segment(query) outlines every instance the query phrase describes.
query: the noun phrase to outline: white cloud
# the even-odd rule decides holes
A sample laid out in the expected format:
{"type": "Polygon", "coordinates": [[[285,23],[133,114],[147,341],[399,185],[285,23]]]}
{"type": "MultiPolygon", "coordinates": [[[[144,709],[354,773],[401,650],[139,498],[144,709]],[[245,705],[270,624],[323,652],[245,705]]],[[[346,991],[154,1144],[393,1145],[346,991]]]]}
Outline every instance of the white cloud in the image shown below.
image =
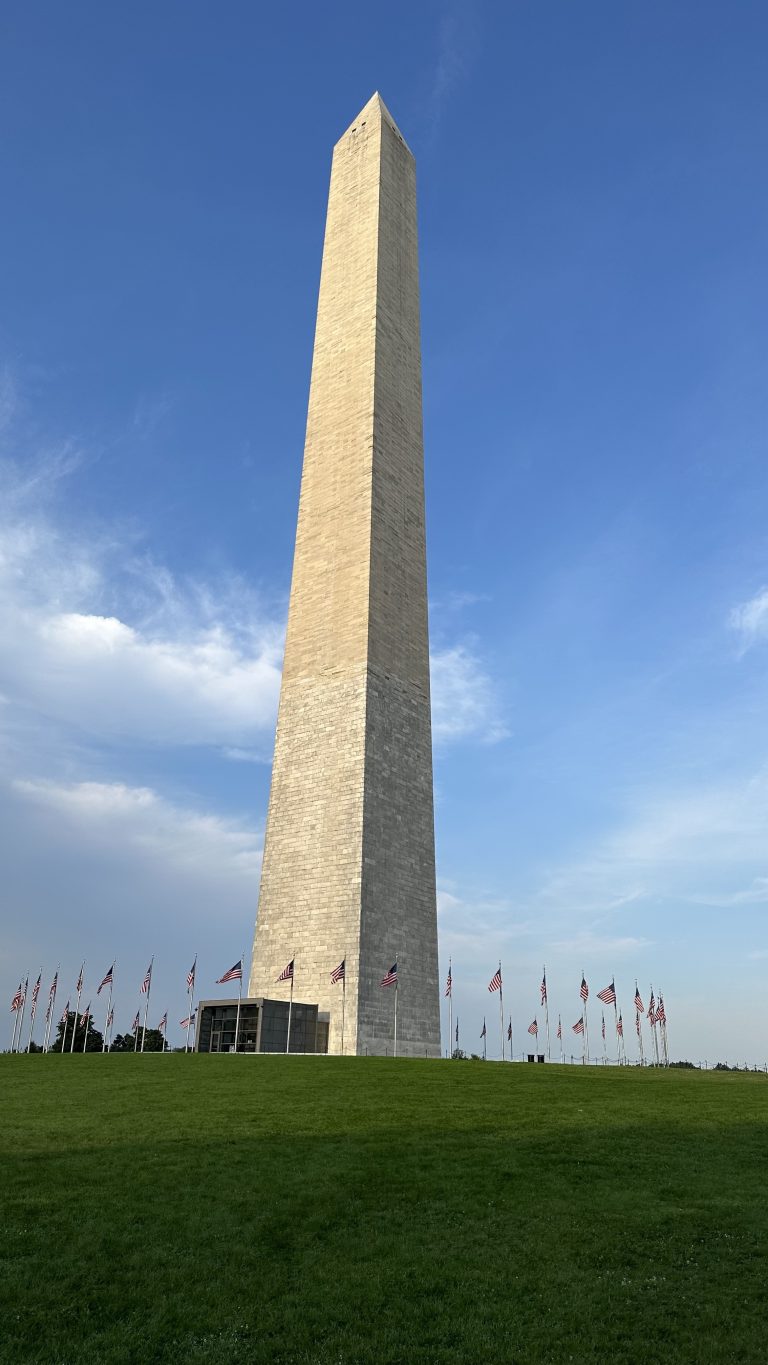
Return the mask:
{"type": "Polygon", "coordinates": [[[509,733],[503,722],[495,688],[479,659],[466,644],[457,644],[431,653],[432,716],[434,737],[438,744],[471,737],[486,743],[493,743],[507,737],[509,733]]]}
{"type": "Polygon", "coordinates": [[[752,598],[741,604],[736,606],[731,610],[729,620],[731,627],[741,635],[744,648],[764,639],[768,639],[768,587],[762,587],[752,598]]]}

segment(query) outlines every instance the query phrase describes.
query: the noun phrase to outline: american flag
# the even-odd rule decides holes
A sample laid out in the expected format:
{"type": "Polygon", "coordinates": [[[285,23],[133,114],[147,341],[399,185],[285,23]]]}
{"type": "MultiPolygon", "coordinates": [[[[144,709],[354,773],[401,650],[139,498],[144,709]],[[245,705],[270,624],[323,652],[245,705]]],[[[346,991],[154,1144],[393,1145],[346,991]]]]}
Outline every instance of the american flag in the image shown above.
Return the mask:
{"type": "Polygon", "coordinates": [[[528,1033],[532,1035],[538,1035],[538,1026],[537,1021],[538,1020],[534,1019],[528,1028],[528,1033]]]}
{"type": "Polygon", "coordinates": [[[37,999],[34,995],[31,1002],[30,1021],[33,1022],[36,1016],[37,1003],[37,999]]]}
{"type": "Polygon", "coordinates": [[[602,1018],[602,1037],[604,1041],[606,1038],[606,1034],[605,1023],[604,1012],[602,1018]]]}
{"type": "Polygon", "coordinates": [[[512,1028],[511,1019],[510,1019],[507,1032],[507,1038],[511,1043],[512,1037],[512,1028]]]}
{"type": "Polygon", "coordinates": [[[397,986],[397,965],[396,961],[382,979],[380,983],[380,987],[388,987],[393,985],[397,986]]]}
{"type": "Polygon", "coordinates": [[[187,988],[188,992],[194,988],[196,969],[196,957],[187,975],[187,988]]]}
{"type": "Polygon", "coordinates": [[[623,1021],[622,1016],[623,1015],[619,1014],[616,1027],[618,1036],[623,1038],[623,1021]]]}
{"type": "Polygon", "coordinates": [[[546,976],[544,973],[540,988],[541,992],[541,1003],[543,1007],[547,1002],[547,991],[546,976]]]}
{"type": "Polygon", "coordinates": [[[105,1027],[106,1031],[111,1027],[114,1019],[114,1008],[111,1008],[108,1015],[105,1027]]]}
{"type": "Polygon", "coordinates": [[[449,964],[449,968],[446,982],[445,993],[444,991],[445,997],[452,997],[452,974],[451,967],[449,964]]]}
{"type": "Polygon", "coordinates": [[[97,997],[104,985],[112,985],[113,982],[114,962],[103,979],[97,990],[97,997]]]}
{"type": "Polygon", "coordinates": [[[486,1022],[484,1017],[482,1032],[481,1030],[480,1038],[483,1039],[486,1035],[486,1022]]]}
{"type": "Polygon", "coordinates": [[[52,1009],[53,999],[50,997],[46,1009],[45,1020],[46,1024],[50,1018],[52,1009]]]}
{"type": "Polygon", "coordinates": [[[58,971],[56,971],[49,992],[49,999],[54,999],[57,989],[58,975],[58,971]]]}
{"type": "Polygon", "coordinates": [[[635,1000],[634,1000],[636,1011],[640,1014],[644,1013],[643,1003],[639,991],[639,989],[636,982],[636,989],[635,1000]]]}
{"type": "Polygon", "coordinates": [[[649,1021],[652,1025],[656,1023],[655,1014],[655,1000],[653,990],[651,992],[648,1009],[648,1017],[649,1021]]]}
{"type": "Polygon", "coordinates": [[[89,1004],[86,1008],[81,1017],[80,1022],[81,1027],[89,1020],[90,1016],[90,1001],[89,1004]]]}
{"type": "Polygon", "coordinates": [[[195,1018],[196,1012],[194,1012],[189,1016],[179,1021],[180,1027],[185,1028],[189,1027],[193,1023],[195,1018]]]}
{"type": "MultiPolygon", "coordinates": [[[[235,964],[217,980],[216,984],[223,984],[233,980],[242,980],[242,959],[235,964]]],[[[283,979],[278,977],[278,980],[283,979]]]]}
{"type": "Polygon", "coordinates": [[[343,959],[336,968],[334,968],[330,975],[331,984],[337,984],[340,982],[345,982],[345,959],[343,959]]]}
{"type": "Polygon", "coordinates": [[[458,1046],[459,1038],[459,1027],[458,1016],[457,1018],[455,1030],[455,1040],[458,1046]]]}
{"type": "Polygon", "coordinates": [[[584,1021],[582,1016],[572,1027],[572,1031],[576,1034],[583,1034],[584,1030],[584,1021]]]}
{"type": "Polygon", "coordinates": [[[501,969],[500,966],[492,978],[488,986],[488,991],[491,993],[501,989],[502,984],[501,969]]]}
{"type": "Polygon", "coordinates": [[[589,991],[588,986],[583,975],[580,990],[580,996],[582,1000],[586,1002],[589,996],[589,991]]]}
{"type": "Polygon", "coordinates": [[[141,988],[141,993],[148,993],[151,985],[152,963],[151,961],[148,968],[143,982],[141,988]]]}
{"type": "Polygon", "coordinates": [[[165,1031],[167,1027],[167,1010],[163,1016],[158,1026],[158,1031],[165,1031]]]}
{"type": "Polygon", "coordinates": [[[614,981],[612,981],[610,985],[598,993],[597,998],[607,1005],[616,1004],[616,994],[614,981]]]}
{"type": "Polygon", "coordinates": [[[65,1024],[67,1023],[70,1006],[70,1001],[68,1000],[61,1017],[60,1023],[65,1024]]]}
{"type": "Polygon", "coordinates": [[[641,1034],[641,1026],[640,1015],[639,1011],[636,1011],[636,1031],[639,1038],[641,1034]]]}
{"type": "Polygon", "coordinates": [[[21,1006],[23,1001],[22,984],[20,982],[17,990],[12,999],[11,1007],[11,1012],[16,1012],[21,1006]]]}
{"type": "Polygon", "coordinates": [[[36,1004],[39,994],[41,982],[41,973],[40,973],[33,989],[32,999],[32,1003],[36,1004]]]}
{"type": "Polygon", "coordinates": [[[276,979],[276,983],[287,981],[293,982],[294,976],[294,959],[291,960],[276,979]]]}
{"type": "Polygon", "coordinates": [[[131,1031],[135,1034],[139,1028],[140,1022],[140,1018],[139,1011],[137,1011],[133,1022],[131,1031]]]}
{"type": "Polygon", "coordinates": [[[84,961],[80,970],[76,987],[76,990],[79,995],[82,990],[83,985],[84,967],[84,961]]]}
{"type": "Polygon", "coordinates": [[[666,1018],[665,1009],[662,996],[660,994],[659,999],[659,1005],[657,1011],[657,1021],[666,1024],[666,1018]]]}
{"type": "Polygon", "coordinates": [[[560,1016],[558,1016],[558,1025],[556,1037],[560,1040],[562,1039],[562,1029],[560,1016]]]}

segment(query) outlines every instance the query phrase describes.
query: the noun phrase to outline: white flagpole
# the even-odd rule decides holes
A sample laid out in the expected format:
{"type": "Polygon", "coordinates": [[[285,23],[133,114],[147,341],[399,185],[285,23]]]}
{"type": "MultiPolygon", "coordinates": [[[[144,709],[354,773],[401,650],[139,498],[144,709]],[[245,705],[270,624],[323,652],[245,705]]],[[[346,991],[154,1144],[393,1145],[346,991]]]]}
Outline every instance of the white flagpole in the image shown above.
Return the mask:
{"type": "Polygon", "coordinates": [[[449,1007],[449,1059],[453,1054],[453,1022],[452,999],[452,961],[449,956],[449,978],[450,982],[449,1007]]]}
{"type": "Polygon", "coordinates": [[[510,1050],[510,1062],[513,1062],[514,1058],[513,1044],[513,1040],[512,1017],[510,1011],[509,1022],[509,1030],[510,1034],[509,1038],[510,1050]]]}
{"type": "Polygon", "coordinates": [[[288,1028],[286,1046],[286,1055],[289,1055],[290,1045],[290,1034],[291,1028],[292,1006],[295,969],[295,953],[291,963],[291,978],[289,1003],[288,1024],[288,1028]]]}
{"type": "Polygon", "coordinates": [[[636,1007],[636,1030],[638,1041],[641,1068],[644,1066],[644,1051],[642,1033],[642,1019],[639,1012],[636,1007]]]}
{"type": "Polygon", "coordinates": [[[561,1064],[564,1064],[565,1058],[563,1042],[562,1031],[561,1014],[558,1014],[558,1020],[559,1038],[560,1044],[561,1064]]]}
{"type": "Polygon", "coordinates": [[[82,1051],[84,1055],[86,1051],[86,1046],[90,1021],[90,1004],[89,1004],[87,1016],[85,1020],[84,1038],[82,1051]]]}
{"type": "Polygon", "coordinates": [[[242,993],[242,971],[245,958],[244,952],[241,961],[241,974],[239,980],[239,991],[236,1017],[235,1040],[235,1054],[237,1053],[239,1034],[240,1013],[242,993]]]}
{"type": "Polygon", "coordinates": [[[17,1053],[21,1051],[21,1047],[23,1032],[23,1023],[29,984],[29,974],[27,974],[24,988],[19,1025],[17,1045],[17,1053]]]}
{"type": "Polygon", "coordinates": [[[499,988],[500,1010],[500,1028],[501,1050],[501,1060],[504,1061],[504,1038],[503,1015],[503,990],[501,970],[501,961],[499,961],[499,968],[500,984],[499,988]]]}
{"type": "Polygon", "coordinates": [[[395,988],[394,1011],[394,1041],[393,1054],[396,1059],[397,1056],[397,1016],[398,994],[399,973],[400,959],[398,954],[396,965],[395,988]]]}
{"type": "Polygon", "coordinates": [[[141,1050],[142,1054],[144,1050],[146,1029],[151,990],[152,974],[154,957],[152,955],[149,971],[149,978],[142,1031],[141,1050]]]}
{"type": "Polygon", "coordinates": [[[68,1018],[69,1010],[67,1006],[66,1016],[64,1022],[64,1026],[62,1038],[61,1051],[63,1054],[65,1047],[66,1035],[68,1023],[68,1018]]]}
{"type": "Polygon", "coordinates": [[[546,988],[546,968],[544,963],[543,975],[543,979],[545,987],[545,1000],[544,998],[545,1010],[546,1037],[547,1043],[547,1062],[551,1061],[550,1038],[550,1029],[548,1007],[548,991],[546,988]]]}
{"type": "MultiPolygon", "coordinates": [[[[34,999],[31,1004],[30,1019],[30,1032],[26,1052],[30,1053],[36,1015],[38,1000],[34,999]]],[[[38,998],[39,1000],[39,988],[42,981],[42,966],[41,966],[38,979],[38,998]]]]}
{"type": "MultiPolygon", "coordinates": [[[[105,1021],[105,1025],[103,1041],[102,1052],[106,1052],[108,1042],[107,1033],[108,1035],[109,1017],[112,1003],[113,983],[111,979],[105,1021]]],[[[111,976],[113,974],[115,962],[111,970],[111,976]]]]}
{"type": "Polygon", "coordinates": [[[72,1039],[71,1041],[70,1052],[73,1053],[74,1049],[74,1045],[77,1023],[79,1017],[81,996],[85,962],[83,962],[78,980],[79,985],[75,1010],[75,1014],[72,1039]]]}
{"type": "Polygon", "coordinates": [[[193,973],[193,978],[191,988],[188,988],[189,1002],[187,1029],[185,1048],[185,1053],[189,1051],[189,1037],[193,1012],[193,1006],[196,981],[196,957],[195,955],[193,973]]]}
{"type": "MultiPolygon", "coordinates": [[[[655,1063],[657,1066],[660,1062],[656,1029],[656,1025],[653,1019],[651,1019],[652,1047],[655,1063]]],[[[653,999],[654,997],[652,984],[651,983],[650,992],[650,998],[653,999]]]]}
{"type": "Polygon", "coordinates": [[[341,1055],[344,1055],[345,1018],[346,977],[346,958],[347,954],[345,948],[344,963],[344,971],[342,979],[342,1013],[341,1036],[341,1055]]]}
{"type": "Polygon", "coordinates": [[[19,1020],[19,1009],[17,1008],[14,1013],[14,1025],[12,1038],[11,1053],[15,1052],[15,1047],[18,1028],[19,1020]]]}
{"type": "Polygon", "coordinates": [[[57,964],[57,968],[55,973],[52,994],[49,990],[49,1016],[44,1051],[47,1052],[49,1048],[55,1008],[58,983],[58,974],[59,968],[57,964]]]}

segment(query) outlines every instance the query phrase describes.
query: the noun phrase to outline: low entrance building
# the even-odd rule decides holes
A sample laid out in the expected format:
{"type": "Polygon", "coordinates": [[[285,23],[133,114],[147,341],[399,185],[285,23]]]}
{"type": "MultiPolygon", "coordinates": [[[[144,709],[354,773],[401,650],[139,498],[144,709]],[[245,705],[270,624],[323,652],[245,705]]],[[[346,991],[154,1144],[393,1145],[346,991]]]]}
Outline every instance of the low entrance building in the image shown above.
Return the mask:
{"type": "MultiPolygon", "coordinates": [[[[237,1046],[235,1050],[235,1035],[238,1006],[237,999],[200,1000],[197,1007],[194,1051],[199,1052],[226,1052],[285,1053],[288,1034],[289,1002],[257,998],[243,998],[240,1002],[240,1014],[237,1046]]],[[[290,1053],[328,1053],[329,1014],[319,1012],[317,1004],[305,1004],[294,1001],[290,1013],[290,1053]]]]}

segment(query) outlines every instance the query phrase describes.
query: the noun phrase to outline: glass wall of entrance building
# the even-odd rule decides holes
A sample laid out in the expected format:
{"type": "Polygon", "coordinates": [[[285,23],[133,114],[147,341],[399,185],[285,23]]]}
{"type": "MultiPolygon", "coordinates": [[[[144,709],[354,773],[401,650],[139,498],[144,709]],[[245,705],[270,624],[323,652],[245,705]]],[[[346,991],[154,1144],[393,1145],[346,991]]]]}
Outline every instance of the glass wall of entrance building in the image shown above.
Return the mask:
{"type": "MultiPolygon", "coordinates": [[[[240,1006],[240,1022],[237,1043],[237,1052],[255,1052],[286,1053],[289,1007],[287,1002],[258,999],[243,999],[240,1006]]],[[[195,1050],[199,1052],[230,1052],[235,1050],[235,1032],[237,1016],[237,1000],[199,1001],[196,1031],[195,1050]]],[[[294,1002],[291,1012],[290,1053],[327,1053],[329,1016],[319,1013],[317,1005],[294,1002]]]]}

